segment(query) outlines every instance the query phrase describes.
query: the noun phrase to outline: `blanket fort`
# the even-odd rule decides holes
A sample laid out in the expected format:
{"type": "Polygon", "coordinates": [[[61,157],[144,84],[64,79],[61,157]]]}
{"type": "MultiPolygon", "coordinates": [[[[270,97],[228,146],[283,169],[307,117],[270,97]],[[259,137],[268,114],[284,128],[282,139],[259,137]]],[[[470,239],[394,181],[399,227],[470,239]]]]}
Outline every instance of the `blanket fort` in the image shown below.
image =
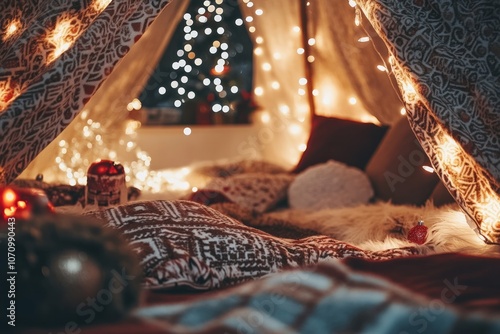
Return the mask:
{"type": "MultiPolygon", "coordinates": [[[[355,22],[368,29],[369,21],[388,49],[389,65],[384,68],[396,77],[412,129],[431,160],[433,167],[457,202],[476,225],[478,232],[486,242],[500,243],[500,157],[498,150],[500,139],[499,95],[500,87],[500,36],[494,32],[500,30],[500,3],[488,1],[416,1],[409,5],[393,0],[330,1],[324,0],[309,1],[309,6],[300,7],[294,1],[281,1],[273,7],[298,17],[306,13],[311,22],[320,22],[320,14],[344,7],[358,12],[355,22]],[[306,8],[305,13],[298,13],[298,8],[306,8]],[[368,19],[362,20],[361,10],[368,19]]],[[[0,184],[6,184],[15,179],[40,152],[56,138],[85,107],[92,97],[101,93],[98,89],[117,65],[120,59],[124,58],[164,7],[168,8],[169,1],[125,1],[96,0],[79,2],[69,8],[53,1],[37,7],[31,2],[7,2],[0,5],[2,16],[0,61],[0,184]]],[[[322,34],[332,26],[334,31],[341,27],[324,23],[305,39],[299,53],[320,42],[322,34]]],[[[283,124],[279,115],[288,115],[291,109],[278,106],[271,109],[277,113],[267,119],[275,122],[273,138],[290,136],[277,125],[283,124]]],[[[245,14],[263,7],[268,15],[274,10],[265,1],[257,0],[250,6],[248,1],[241,1],[245,14]]],[[[313,77],[310,85],[299,87],[299,97],[318,92],[313,77]]],[[[297,115],[303,122],[308,111],[307,101],[300,100],[297,115]]],[[[268,105],[272,99],[265,95],[262,87],[258,86],[254,95],[262,96],[259,105],[268,105]]],[[[120,109],[101,111],[102,120],[120,113],[120,109]]],[[[260,26],[262,33],[276,30],[275,25],[268,23],[260,26]]],[[[271,84],[273,78],[264,76],[270,69],[266,66],[259,75],[271,84]]],[[[292,133],[306,125],[299,122],[290,127],[292,133]]],[[[334,45],[349,45],[352,41],[336,40],[334,45]]],[[[294,16],[272,15],[291,21],[294,16]]],[[[283,51],[270,55],[283,59],[283,51]]],[[[280,147],[276,139],[266,145],[280,147]]],[[[296,90],[287,92],[286,96],[295,95],[296,90]]],[[[316,54],[314,59],[323,59],[322,54],[316,54]]],[[[143,56],[142,61],[145,66],[149,59],[143,56]]],[[[329,61],[315,63],[325,66],[329,61]]],[[[262,35],[254,38],[262,42],[262,35]]],[[[299,48],[294,47],[294,57],[299,48]]],[[[314,73],[322,72],[320,67],[314,73]]]]}

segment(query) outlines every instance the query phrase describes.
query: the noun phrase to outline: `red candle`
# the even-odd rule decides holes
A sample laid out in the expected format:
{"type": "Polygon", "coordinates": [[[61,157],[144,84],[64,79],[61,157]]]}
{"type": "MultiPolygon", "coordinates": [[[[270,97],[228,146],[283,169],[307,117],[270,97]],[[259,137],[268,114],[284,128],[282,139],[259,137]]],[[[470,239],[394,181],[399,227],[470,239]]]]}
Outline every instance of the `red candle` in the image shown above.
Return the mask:
{"type": "Polygon", "coordinates": [[[34,215],[39,214],[52,213],[54,212],[54,208],[43,190],[34,188],[1,187],[0,188],[0,211],[2,220],[6,221],[10,218],[27,219],[34,215]]]}
{"type": "Polygon", "coordinates": [[[127,199],[127,190],[125,180],[125,174],[123,166],[120,164],[110,160],[101,160],[91,164],[87,173],[87,184],[85,192],[85,205],[101,207],[106,207],[112,205],[117,205],[126,203],[127,199]]]}

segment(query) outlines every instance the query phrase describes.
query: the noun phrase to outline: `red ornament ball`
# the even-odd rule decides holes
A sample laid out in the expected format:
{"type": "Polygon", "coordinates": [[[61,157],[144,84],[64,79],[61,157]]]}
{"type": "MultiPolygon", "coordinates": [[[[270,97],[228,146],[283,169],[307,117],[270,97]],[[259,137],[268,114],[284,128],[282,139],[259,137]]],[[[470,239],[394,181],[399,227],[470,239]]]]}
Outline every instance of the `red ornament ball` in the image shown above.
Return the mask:
{"type": "Polygon", "coordinates": [[[428,229],[427,226],[425,226],[423,221],[419,221],[418,224],[411,229],[408,234],[407,239],[412,242],[416,243],[420,245],[424,244],[426,242],[428,229]]]}
{"type": "Polygon", "coordinates": [[[24,219],[28,219],[34,215],[45,214],[54,212],[54,207],[43,190],[34,188],[3,187],[0,186],[0,223],[9,221],[13,218],[24,219]]]}

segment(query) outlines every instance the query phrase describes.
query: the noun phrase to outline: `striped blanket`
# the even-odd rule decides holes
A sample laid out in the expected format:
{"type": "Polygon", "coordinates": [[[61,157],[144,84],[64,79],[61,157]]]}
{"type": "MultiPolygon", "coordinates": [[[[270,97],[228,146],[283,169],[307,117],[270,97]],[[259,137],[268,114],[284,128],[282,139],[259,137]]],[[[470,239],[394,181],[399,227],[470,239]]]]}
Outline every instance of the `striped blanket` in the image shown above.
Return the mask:
{"type": "Polygon", "coordinates": [[[441,292],[435,295],[441,298],[431,298],[415,293],[381,277],[355,270],[338,260],[329,260],[314,266],[301,269],[291,269],[255,280],[192,303],[167,304],[140,308],[135,312],[135,316],[159,328],[162,333],[274,333],[310,333],[314,334],[329,333],[393,333],[398,334],[419,333],[500,333],[500,313],[492,314],[481,311],[465,311],[453,303],[463,292],[464,296],[476,288],[458,281],[457,277],[444,280],[441,292]]]}

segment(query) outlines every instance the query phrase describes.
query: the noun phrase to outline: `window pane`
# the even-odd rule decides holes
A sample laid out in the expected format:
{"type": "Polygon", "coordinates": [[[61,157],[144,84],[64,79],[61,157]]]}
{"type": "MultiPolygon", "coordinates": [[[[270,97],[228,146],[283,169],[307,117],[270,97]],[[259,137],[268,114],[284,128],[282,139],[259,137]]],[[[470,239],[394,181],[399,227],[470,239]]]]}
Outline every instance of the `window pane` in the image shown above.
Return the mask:
{"type": "Polygon", "coordinates": [[[146,124],[221,124],[248,123],[248,116],[255,108],[252,98],[252,58],[253,48],[236,0],[192,0],[184,16],[176,30],[163,56],[140,97],[145,115],[146,124]]]}

